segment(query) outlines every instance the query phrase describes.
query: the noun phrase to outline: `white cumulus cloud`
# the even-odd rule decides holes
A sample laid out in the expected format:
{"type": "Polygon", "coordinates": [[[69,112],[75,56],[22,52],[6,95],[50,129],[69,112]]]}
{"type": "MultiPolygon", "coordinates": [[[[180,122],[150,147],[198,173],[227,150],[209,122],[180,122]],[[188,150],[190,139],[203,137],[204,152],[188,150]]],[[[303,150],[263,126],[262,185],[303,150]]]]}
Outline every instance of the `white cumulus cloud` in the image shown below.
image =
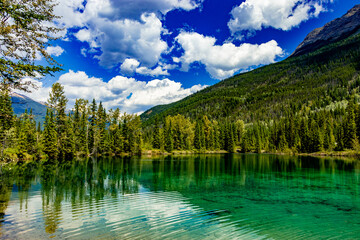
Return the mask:
{"type": "Polygon", "coordinates": [[[145,67],[151,68],[158,64],[162,54],[168,49],[167,43],[161,39],[162,33],[168,32],[163,27],[160,18],[169,11],[176,9],[180,9],[188,11],[199,7],[203,0],[120,0],[90,0],[86,1],[82,0],[58,0],[58,4],[55,8],[55,14],[62,17],[59,21],[59,25],[65,29],[71,29],[75,30],[74,36],[80,41],[89,43],[89,49],[98,49],[99,53],[95,56],[99,61],[100,65],[109,68],[115,67],[122,64],[128,58],[132,58],[137,60],[145,67]]]}
{"type": "Polygon", "coordinates": [[[150,69],[146,67],[140,67],[136,69],[136,73],[143,75],[152,76],[158,76],[163,75],[161,76],[169,75],[168,71],[161,68],[163,67],[159,66],[155,67],[157,68],[151,69],[150,69]]]}
{"type": "MultiPolygon", "coordinates": [[[[139,81],[134,78],[130,78],[122,76],[116,76],[106,83],[102,78],[90,77],[84,72],[80,71],[76,72],[69,70],[70,71],[60,76],[57,82],[64,86],[65,94],[69,100],[68,107],[72,108],[77,98],[83,98],[91,101],[95,98],[97,102],[102,101],[104,106],[109,109],[119,107],[122,112],[135,113],[144,111],[156,105],[163,104],[167,104],[181,99],[206,87],[203,85],[195,85],[190,88],[183,88],[181,83],[168,79],[155,79],[148,82],[139,81]]],[[[33,82],[40,87],[30,93],[22,93],[36,100],[45,102],[48,98],[51,86],[44,86],[41,81],[30,79],[24,79],[24,80],[33,82]]]]}
{"type": "Polygon", "coordinates": [[[129,58],[127,58],[122,64],[120,67],[121,72],[130,75],[132,75],[140,64],[140,62],[135,59],[129,58]]]}
{"type": "Polygon", "coordinates": [[[58,57],[59,56],[64,52],[64,49],[59,46],[49,46],[46,48],[46,52],[50,55],[58,57]]]}
{"type": "Polygon", "coordinates": [[[74,34],[76,38],[80,41],[85,42],[90,42],[92,40],[91,37],[91,32],[87,29],[82,29],[80,30],[76,33],[74,34]]]}
{"type": "Polygon", "coordinates": [[[140,62],[135,59],[128,58],[121,64],[120,69],[123,74],[130,75],[130,76],[134,74],[135,73],[142,75],[153,76],[153,77],[158,76],[166,76],[170,75],[168,71],[167,70],[173,69],[177,66],[175,65],[159,63],[159,65],[154,68],[150,68],[142,66],[140,66],[140,62]]]}
{"type": "Polygon", "coordinates": [[[200,62],[206,66],[206,70],[210,73],[213,78],[222,79],[231,76],[237,71],[247,69],[252,66],[257,66],[259,65],[273,63],[276,57],[283,54],[282,50],[274,40],[261,44],[261,45],[245,43],[239,46],[236,46],[232,43],[225,43],[222,45],[215,45],[216,39],[213,37],[209,37],[193,32],[190,33],[186,32],[181,32],[176,38],[176,40],[184,50],[184,54],[178,59],[182,64],[182,70],[187,71],[191,63],[200,62]]]}
{"type": "Polygon", "coordinates": [[[316,17],[322,12],[326,11],[325,3],[332,2],[332,0],[288,0],[247,0],[231,10],[232,19],[228,22],[228,26],[232,34],[238,37],[243,37],[244,32],[248,31],[252,32],[264,28],[271,27],[287,31],[297,26],[302,22],[314,17],[316,17]]]}

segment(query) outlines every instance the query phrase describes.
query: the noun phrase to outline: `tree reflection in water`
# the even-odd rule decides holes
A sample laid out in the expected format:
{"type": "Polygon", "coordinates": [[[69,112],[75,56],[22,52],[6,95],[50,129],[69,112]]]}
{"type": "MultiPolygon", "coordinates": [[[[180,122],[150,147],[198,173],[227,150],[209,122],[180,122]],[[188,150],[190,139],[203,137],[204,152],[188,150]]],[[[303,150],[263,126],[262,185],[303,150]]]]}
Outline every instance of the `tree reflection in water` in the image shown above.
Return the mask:
{"type": "Polygon", "coordinates": [[[1,229],[9,202],[13,194],[19,201],[19,211],[27,211],[29,195],[35,194],[38,189],[41,193],[42,215],[46,234],[53,235],[58,231],[60,223],[80,219],[85,215],[95,215],[102,211],[102,205],[104,198],[111,198],[118,202],[120,196],[137,194],[145,189],[150,192],[168,192],[175,191],[181,193],[193,205],[206,210],[220,209],[227,203],[229,213],[237,214],[247,201],[263,201],[265,197],[272,201],[278,199],[271,192],[276,193],[279,186],[278,179],[281,179],[282,187],[295,188],[294,180],[300,173],[302,179],[295,181],[318,181],[314,176],[314,172],[328,174],[337,174],[337,178],[332,179],[332,183],[328,187],[337,192],[336,185],[344,185],[346,181],[351,181],[356,184],[348,185],[354,192],[358,192],[360,163],[355,160],[344,160],[304,157],[265,155],[252,154],[245,155],[236,154],[230,155],[167,156],[149,159],[136,157],[76,160],[62,163],[26,163],[10,164],[3,166],[0,177],[0,234],[5,234],[1,229]],[[63,219],[63,204],[68,204],[72,210],[70,219],[63,219]],[[238,201],[226,203],[225,199],[217,195],[223,195],[226,189],[228,197],[236,196],[236,200],[243,197],[242,202],[238,201]],[[341,174],[354,172],[350,180],[341,174]],[[253,195],[253,191],[266,188],[266,192],[259,191],[253,195]]]}

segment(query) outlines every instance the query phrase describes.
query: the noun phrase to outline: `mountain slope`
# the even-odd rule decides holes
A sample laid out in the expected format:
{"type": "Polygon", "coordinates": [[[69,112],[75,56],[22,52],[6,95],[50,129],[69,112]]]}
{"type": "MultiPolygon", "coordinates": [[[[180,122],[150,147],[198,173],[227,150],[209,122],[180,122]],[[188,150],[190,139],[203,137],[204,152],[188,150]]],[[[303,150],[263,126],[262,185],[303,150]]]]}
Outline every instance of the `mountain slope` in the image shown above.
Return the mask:
{"type": "Polygon", "coordinates": [[[348,11],[345,15],[326,24],[322,27],[316,29],[309,33],[302,43],[297,47],[292,56],[296,56],[310,52],[311,52],[330,43],[338,41],[348,37],[353,34],[360,30],[360,4],[354,7],[348,11]]]}
{"type": "Polygon", "coordinates": [[[20,115],[24,113],[27,108],[29,112],[31,108],[36,121],[40,121],[42,123],[45,118],[47,106],[43,104],[35,101],[28,97],[15,92],[14,91],[11,95],[12,106],[15,114],[19,116],[20,115]]]}
{"type": "MultiPolygon", "coordinates": [[[[162,118],[168,115],[174,115],[179,113],[194,119],[204,114],[211,118],[220,120],[224,118],[237,119],[242,119],[247,122],[277,118],[282,116],[288,108],[298,111],[305,107],[313,109],[329,107],[345,99],[353,92],[358,92],[360,81],[359,75],[360,67],[360,35],[350,31],[348,38],[342,39],[342,33],[338,33],[340,40],[324,46],[310,52],[305,52],[313,48],[307,47],[306,51],[300,47],[297,54],[281,62],[262,67],[247,73],[237,75],[205,89],[175,103],[154,107],[143,113],[141,117],[147,124],[151,124],[156,117],[162,118]]],[[[350,12],[354,16],[359,14],[360,7],[356,5],[350,12]]],[[[356,22],[358,18],[351,18],[356,22]]],[[[341,18],[335,21],[344,21],[341,18]]],[[[330,25],[334,25],[334,20],[330,25]]],[[[352,25],[360,24],[357,22],[352,25]]]]}

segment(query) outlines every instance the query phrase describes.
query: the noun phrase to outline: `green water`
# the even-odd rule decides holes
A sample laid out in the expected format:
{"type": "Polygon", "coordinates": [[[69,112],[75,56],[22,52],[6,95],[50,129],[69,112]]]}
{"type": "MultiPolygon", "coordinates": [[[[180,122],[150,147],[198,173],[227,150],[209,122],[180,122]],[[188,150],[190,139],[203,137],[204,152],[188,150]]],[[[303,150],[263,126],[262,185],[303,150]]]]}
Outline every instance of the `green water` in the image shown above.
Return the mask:
{"type": "Polygon", "coordinates": [[[360,239],[360,161],[267,155],[236,155],[209,155],[180,157],[146,158],[92,159],[55,164],[46,164],[32,163],[7,165],[2,168],[0,178],[0,239],[7,239],[213,239],[360,239]]]}

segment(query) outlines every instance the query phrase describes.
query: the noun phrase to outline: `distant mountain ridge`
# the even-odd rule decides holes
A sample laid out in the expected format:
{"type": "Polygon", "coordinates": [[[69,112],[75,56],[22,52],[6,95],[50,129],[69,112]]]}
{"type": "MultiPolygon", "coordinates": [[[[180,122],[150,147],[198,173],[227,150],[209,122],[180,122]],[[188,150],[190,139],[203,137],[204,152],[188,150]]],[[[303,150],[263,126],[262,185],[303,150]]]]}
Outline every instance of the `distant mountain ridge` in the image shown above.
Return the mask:
{"type": "Polygon", "coordinates": [[[31,108],[34,116],[35,116],[35,120],[38,121],[42,122],[45,118],[47,106],[45,104],[35,101],[32,99],[24,95],[14,92],[13,91],[10,95],[14,112],[18,116],[24,113],[27,108],[29,112],[31,108]]]}
{"type": "Polygon", "coordinates": [[[360,4],[355,6],[351,9],[344,15],[340,18],[338,18],[326,24],[322,27],[316,29],[309,33],[306,37],[303,42],[299,45],[291,56],[297,56],[313,51],[322,47],[330,43],[338,41],[346,38],[359,31],[360,29],[360,4]]]}

